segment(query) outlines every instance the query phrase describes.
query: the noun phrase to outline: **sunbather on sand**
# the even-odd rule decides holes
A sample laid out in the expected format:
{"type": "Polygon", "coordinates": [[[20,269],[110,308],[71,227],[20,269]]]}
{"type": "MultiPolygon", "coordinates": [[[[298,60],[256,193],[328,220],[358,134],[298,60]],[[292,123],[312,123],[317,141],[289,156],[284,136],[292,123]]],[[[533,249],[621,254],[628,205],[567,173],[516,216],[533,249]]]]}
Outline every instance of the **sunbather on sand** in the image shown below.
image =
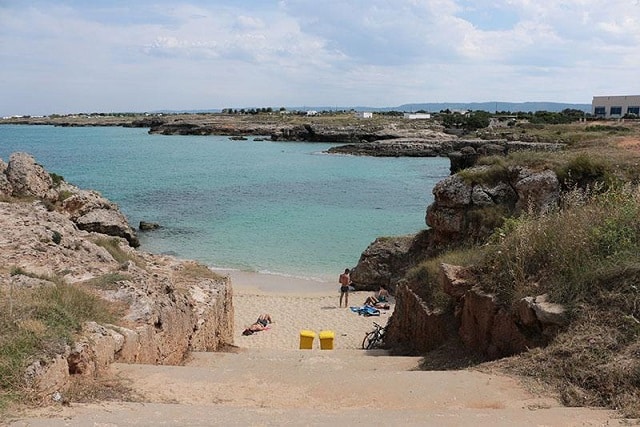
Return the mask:
{"type": "Polygon", "coordinates": [[[365,300],[364,304],[367,305],[373,306],[377,308],[385,308],[383,307],[378,307],[378,305],[385,306],[388,308],[387,302],[389,298],[389,293],[385,285],[380,285],[380,290],[373,295],[374,296],[370,296],[365,300]]]}
{"type": "Polygon", "coordinates": [[[260,315],[257,320],[253,324],[249,326],[243,331],[243,335],[250,335],[256,332],[261,331],[268,329],[269,324],[273,323],[271,316],[266,313],[260,315]]]}

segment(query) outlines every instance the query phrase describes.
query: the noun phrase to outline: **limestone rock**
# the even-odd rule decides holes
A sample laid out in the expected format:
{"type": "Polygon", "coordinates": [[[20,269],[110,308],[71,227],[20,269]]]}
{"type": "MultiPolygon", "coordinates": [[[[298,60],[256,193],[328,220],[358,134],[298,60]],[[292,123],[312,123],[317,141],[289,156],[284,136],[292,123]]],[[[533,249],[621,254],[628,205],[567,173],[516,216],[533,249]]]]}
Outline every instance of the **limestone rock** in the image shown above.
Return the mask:
{"type": "Polygon", "coordinates": [[[0,160],[0,196],[6,197],[10,197],[13,193],[13,188],[6,175],[6,170],[8,166],[1,158],[0,160]]]}
{"type": "Polygon", "coordinates": [[[106,209],[95,209],[77,218],[76,223],[79,228],[83,230],[114,236],[122,237],[127,240],[132,247],[138,247],[140,243],[135,231],[131,228],[123,214],[118,211],[106,209]]]}
{"type": "Polygon", "coordinates": [[[145,221],[140,221],[139,226],[140,227],[138,227],[140,231],[146,231],[155,230],[160,228],[160,225],[156,223],[145,221]]]}
{"type": "Polygon", "coordinates": [[[363,252],[357,265],[351,272],[351,278],[354,283],[355,290],[377,290],[380,284],[389,285],[396,281],[403,276],[408,264],[408,252],[412,246],[412,242],[415,236],[401,236],[399,237],[384,237],[378,238],[363,252]]]}
{"type": "Polygon", "coordinates": [[[536,297],[524,297],[518,304],[518,312],[522,322],[529,325],[537,321],[544,325],[567,326],[568,320],[564,306],[554,303],[548,302],[548,295],[544,294],[536,297]]]}
{"type": "Polygon", "coordinates": [[[463,267],[443,263],[440,267],[440,272],[439,277],[440,283],[445,293],[446,293],[454,298],[461,298],[475,283],[470,277],[469,271],[463,267]]]}
{"type": "Polygon", "coordinates": [[[539,172],[535,172],[525,169],[520,169],[518,179],[514,186],[519,196],[516,208],[520,211],[539,213],[545,212],[557,206],[560,195],[560,183],[555,173],[550,170],[546,170],[539,172]]]}
{"type": "Polygon", "coordinates": [[[53,182],[51,177],[42,166],[36,163],[33,157],[25,153],[15,153],[10,156],[9,163],[4,173],[13,190],[12,195],[18,197],[25,197],[29,196],[38,197],[43,199],[54,200],[57,198],[57,192],[52,188],[53,182]]]}
{"type": "MultiPolygon", "coordinates": [[[[119,303],[125,311],[117,326],[86,323],[72,348],[52,348],[53,355],[44,355],[27,369],[24,380],[40,394],[62,393],[74,375],[96,375],[113,361],[139,363],[180,364],[191,351],[214,351],[233,343],[233,308],[230,281],[194,263],[137,251],[122,238],[112,240],[127,261],[118,261],[103,247],[96,243],[103,234],[120,235],[120,230],[127,229],[126,219],[113,204],[95,192],[80,190],[62,181],[57,191],[64,193],[64,201],[53,210],[40,200],[28,201],[17,199],[8,202],[0,201],[0,257],[7,267],[16,266],[26,274],[12,274],[10,267],[0,272],[0,287],[11,286],[16,290],[57,285],[61,279],[74,286],[85,287],[102,298],[119,303]],[[74,221],[90,230],[81,230],[74,221]],[[109,229],[111,224],[118,229],[109,229]],[[104,224],[102,229],[96,223],[104,224]]],[[[22,182],[41,182],[24,178],[22,182]]],[[[40,176],[38,172],[23,176],[40,176]]]]}

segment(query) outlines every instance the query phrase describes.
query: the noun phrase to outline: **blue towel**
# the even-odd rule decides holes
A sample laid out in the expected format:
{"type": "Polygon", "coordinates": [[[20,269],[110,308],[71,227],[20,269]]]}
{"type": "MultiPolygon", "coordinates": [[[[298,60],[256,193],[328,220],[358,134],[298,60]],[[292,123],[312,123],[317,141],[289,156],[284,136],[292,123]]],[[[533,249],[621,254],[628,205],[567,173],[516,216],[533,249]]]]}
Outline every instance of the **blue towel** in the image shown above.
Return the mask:
{"type": "Polygon", "coordinates": [[[365,305],[361,307],[350,307],[351,311],[358,313],[359,315],[370,316],[378,316],[380,315],[380,311],[374,307],[366,305],[365,305]]]}

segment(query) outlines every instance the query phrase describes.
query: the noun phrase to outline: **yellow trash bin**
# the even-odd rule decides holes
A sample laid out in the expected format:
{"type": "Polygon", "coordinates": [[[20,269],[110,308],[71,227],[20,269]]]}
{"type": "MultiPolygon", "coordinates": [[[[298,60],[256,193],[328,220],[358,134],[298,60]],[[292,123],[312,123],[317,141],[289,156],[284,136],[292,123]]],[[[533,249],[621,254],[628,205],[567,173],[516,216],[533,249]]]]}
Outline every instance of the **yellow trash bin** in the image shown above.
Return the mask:
{"type": "Polygon", "coordinates": [[[320,345],[321,349],[324,350],[332,350],[334,345],[334,331],[324,330],[319,333],[320,345]]]}
{"type": "Polygon", "coordinates": [[[313,343],[316,335],[315,332],[308,330],[301,330],[300,333],[300,349],[312,349],[313,347],[313,343]]]}

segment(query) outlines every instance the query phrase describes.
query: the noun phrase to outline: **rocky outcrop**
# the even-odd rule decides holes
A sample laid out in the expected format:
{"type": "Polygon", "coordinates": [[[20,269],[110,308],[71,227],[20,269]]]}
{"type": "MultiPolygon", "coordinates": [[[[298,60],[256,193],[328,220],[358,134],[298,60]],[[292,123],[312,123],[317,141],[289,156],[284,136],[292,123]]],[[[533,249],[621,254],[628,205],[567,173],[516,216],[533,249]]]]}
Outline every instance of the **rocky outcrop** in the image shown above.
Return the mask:
{"type": "Polygon", "coordinates": [[[59,176],[50,174],[40,165],[36,163],[33,157],[25,153],[13,153],[7,166],[0,158],[0,196],[20,198],[35,198],[47,201],[50,209],[56,209],[65,214],[81,229],[123,238],[133,247],[139,247],[139,239],[116,204],[109,201],[95,191],[82,190],[66,182],[59,176]],[[56,177],[55,182],[52,176],[56,177]]]}
{"type": "Polygon", "coordinates": [[[107,209],[95,209],[77,218],[75,222],[78,227],[83,230],[114,236],[125,238],[132,247],[138,247],[140,244],[137,236],[135,232],[128,224],[123,214],[117,210],[107,209]]]}
{"type": "Polygon", "coordinates": [[[443,344],[450,337],[451,321],[451,316],[430,309],[425,302],[406,285],[399,285],[396,291],[395,296],[396,303],[394,312],[387,326],[385,336],[385,345],[409,352],[424,353],[434,349],[443,344]]]}
{"type": "Polygon", "coordinates": [[[432,245],[433,240],[431,236],[433,230],[426,230],[414,235],[391,237],[379,237],[362,253],[357,265],[351,271],[351,278],[354,283],[354,288],[358,290],[377,291],[382,283],[388,286],[389,291],[393,293],[397,284],[404,276],[407,270],[419,260],[423,259],[433,253],[434,249],[432,245]]]}
{"type": "Polygon", "coordinates": [[[359,289],[376,289],[381,284],[385,284],[396,293],[396,306],[389,323],[387,340],[390,345],[422,352],[433,349],[453,338],[463,343],[467,349],[490,359],[515,354],[537,346],[544,345],[563,323],[563,308],[547,302],[544,296],[530,296],[511,308],[500,305],[494,296],[481,291],[472,272],[457,266],[445,265],[441,267],[438,286],[451,298],[450,310],[439,311],[432,308],[435,303],[424,300],[432,293],[419,291],[420,285],[405,282],[406,274],[410,269],[447,248],[469,242],[476,243],[484,241],[501,222],[504,217],[518,215],[523,212],[542,213],[557,206],[560,194],[560,186],[556,175],[550,170],[536,171],[520,167],[513,167],[503,170],[492,170],[487,167],[477,167],[446,178],[433,187],[434,201],[427,209],[426,222],[431,228],[415,236],[377,239],[363,252],[358,263],[352,270],[352,277],[359,289]]]}
{"type": "Polygon", "coordinates": [[[540,213],[557,206],[560,194],[560,185],[555,173],[549,170],[536,171],[520,167],[511,167],[498,175],[503,179],[495,179],[495,175],[485,166],[468,170],[468,176],[477,177],[472,179],[465,178],[460,174],[453,175],[437,183],[433,189],[434,201],[427,209],[425,220],[430,229],[413,236],[377,238],[361,255],[357,265],[352,270],[352,277],[358,290],[376,290],[382,283],[393,289],[411,267],[428,258],[437,255],[447,248],[466,242],[482,242],[500,225],[505,217],[517,215],[523,212],[540,213]]]}
{"type": "Polygon", "coordinates": [[[14,162],[13,155],[5,170],[14,169],[12,174],[2,173],[18,198],[5,195],[0,204],[0,258],[4,267],[0,269],[0,287],[4,292],[9,288],[16,292],[58,286],[62,283],[84,289],[120,306],[123,314],[116,324],[86,323],[72,345],[68,345],[33,362],[25,374],[26,383],[42,393],[64,390],[74,376],[95,374],[114,361],[161,364],[180,364],[191,351],[215,351],[233,343],[233,311],[231,283],[228,278],[218,276],[206,267],[193,262],[136,251],[125,236],[119,238],[111,229],[108,236],[95,229],[82,229],[77,223],[99,212],[118,212],[116,206],[95,192],[80,190],[61,181],[56,188],[40,185],[48,181],[40,168],[23,155],[20,162],[14,162]],[[56,193],[55,203],[35,196],[47,195],[53,188],[56,193]],[[38,172],[15,172],[34,169],[38,172]],[[28,183],[16,187],[15,182],[28,183]]]}
{"type": "Polygon", "coordinates": [[[510,152],[523,150],[534,151],[556,151],[564,149],[564,144],[525,143],[518,141],[471,139],[459,139],[454,136],[434,131],[426,135],[404,137],[388,135],[384,139],[380,138],[374,141],[369,140],[363,137],[355,143],[329,148],[328,153],[340,154],[362,155],[380,157],[449,157],[451,161],[451,174],[463,169],[474,166],[479,157],[491,155],[505,155],[510,152]]]}
{"type": "Polygon", "coordinates": [[[432,308],[433,302],[424,300],[406,284],[398,286],[395,309],[387,327],[386,344],[412,352],[422,353],[435,349],[451,340],[462,342],[468,351],[492,359],[517,354],[529,349],[545,345],[567,321],[562,306],[548,302],[546,296],[528,297],[521,300],[512,307],[505,307],[499,304],[495,296],[484,292],[476,285],[473,273],[462,267],[442,264],[437,285],[452,298],[452,302],[446,310],[432,308]]]}
{"type": "Polygon", "coordinates": [[[499,225],[503,217],[517,215],[522,212],[541,213],[557,205],[560,193],[560,185],[555,173],[549,170],[537,171],[519,167],[512,167],[502,173],[503,180],[495,180],[488,167],[479,167],[470,172],[476,174],[477,180],[465,178],[459,174],[451,176],[436,184],[433,189],[434,201],[427,209],[426,222],[434,231],[435,245],[458,243],[464,241],[482,241],[499,225]],[[485,175],[489,178],[483,181],[485,175]]]}
{"type": "Polygon", "coordinates": [[[41,165],[37,164],[31,156],[25,153],[15,153],[10,156],[9,163],[3,171],[5,185],[1,185],[7,192],[4,196],[23,197],[34,197],[49,200],[55,200],[59,194],[53,189],[53,181],[51,177],[44,169],[41,165]]]}

